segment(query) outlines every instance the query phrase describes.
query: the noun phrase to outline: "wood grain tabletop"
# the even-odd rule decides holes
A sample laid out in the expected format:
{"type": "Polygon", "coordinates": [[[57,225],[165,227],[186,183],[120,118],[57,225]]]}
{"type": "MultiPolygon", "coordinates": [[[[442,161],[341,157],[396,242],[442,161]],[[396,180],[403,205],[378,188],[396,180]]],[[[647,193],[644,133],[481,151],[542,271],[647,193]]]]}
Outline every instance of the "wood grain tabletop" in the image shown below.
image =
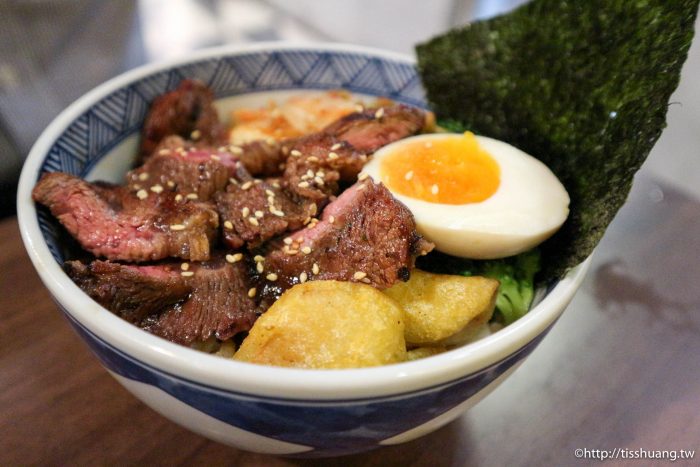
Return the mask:
{"type": "MultiPolygon", "coordinates": [[[[576,450],[698,450],[700,446],[700,221],[700,201],[644,175],[637,179],[629,200],[598,247],[589,275],[569,308],[528,360],[500,387],[461,418],[434,433],[409,443],[348,457],[310,461],[257,455],[215,443],[185,430],[152,411],[122,388],[99,364],[61,316],[35,272],[22,245],[15,218],[0,222],[0,465],[196,465],[277,466],[310,465],[348,466],[591,465],[599,460],[576,458],[576,450]]],[[[668,465],[668,460],[617,459],[607,465],[668,465]]],[[[676,465],[699,465],[699,452],[692,461],[678,460],[676,465]]]]}

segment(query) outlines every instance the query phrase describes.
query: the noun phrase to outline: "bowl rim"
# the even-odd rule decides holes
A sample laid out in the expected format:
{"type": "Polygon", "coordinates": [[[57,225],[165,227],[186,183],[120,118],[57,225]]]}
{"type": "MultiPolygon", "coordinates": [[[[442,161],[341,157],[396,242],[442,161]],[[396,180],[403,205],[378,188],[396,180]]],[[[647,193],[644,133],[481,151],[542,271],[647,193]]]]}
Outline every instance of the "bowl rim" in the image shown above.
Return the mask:
{"type": "Polygon", "coordinates": [[[263,42],[249,45],[230,45],[201,50],[176,59],[145,65],[116,76],[86,93],[61,112],[42,133],[33,146],[24,164],[17,189],[17,212],[21,236],[29,256],[42,281],[54,298],[75,320],[108,344],[153,369],[197,384],[246,395],[299,400],[351,400],[404,394],[427,389],[466,377],[500,361],[519,350],[549,328],[564,310],[579,287],[590,265],[591,256],[573,269],[523,318],[491,335],[462,347],[424,359],[370,368],[326,370],[300,369],[265,366],[226,359],[178,345],[151,334],[129,323],[98,304],[73,283],[53,257],[42,235],[31,193],[48,150],[71,123],[102,98],[131,83],[167,69],[209,59],[242,54],[297,50],[308,51],[353,53],[415,66],[416,62],[411,56],[369,47],[332,43],[263,42]]]}

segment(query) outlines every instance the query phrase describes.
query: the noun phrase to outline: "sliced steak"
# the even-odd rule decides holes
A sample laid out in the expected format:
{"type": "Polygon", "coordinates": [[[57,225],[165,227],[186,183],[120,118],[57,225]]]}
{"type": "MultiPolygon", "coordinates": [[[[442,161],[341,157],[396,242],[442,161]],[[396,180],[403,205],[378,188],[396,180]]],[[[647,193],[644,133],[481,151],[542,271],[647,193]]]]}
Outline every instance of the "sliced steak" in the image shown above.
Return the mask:
{"type": "Polygon", "coordinates": [[[172,256],[197,261],[209,259],[211,244],[215,238],[218,226],[218,215],[208,204],[184,200],[176,201],[174,193],[166,192],[159,194],[151,193],[142,199],[125,187],[93,184],[66,173],[50,173],[43,176],[33,190],[33,200],[46,206],[83,248],[96,256],[113,260],[136,261],[152,261],[172,256]]]}
{"type": "Polygon", "coordinates": [[[408,280],[416,257],[430,251],[434,246],[423,240],[416,230],[414,218],[405,206],[395,199],[385,187],[368,179],[349,188],[335,201],[326,207],[321,220],[285,239],[285,245],[268,253],[263,262],[263,275],[272,274],[273,280],[262,280],[263,300],[273,301],[284,290],[294,284],[308,280],[332,280],[351,281],[367,283],[381,289],[389,287],[399,280],[408,280]]]}
{"type": "Polygon", "coordinates": [[[207,143],[216,146],[225,138],[224,130],[219,121],[217,112],[213,104],[213,94],[209,88],[201,82],[196,80],[186,79],[181,82],[177,89],[157,97],[151,105],[143,127],[140,154],[144,160],[152,154],[163,138],[172,135],[178,135],[184,138],[207,143]]]}
{"type": "Polygon", "coordinates": [[[395,103],[379,109],[369,109],[349,114],[316,133],[278,143],[263,141],[258,141],[235,148],[236,153],[253,176],[278,176],[293,160],[287,156],[301,154],[304,160],[310,156],[312,165],[303,167],[303,172],[299,172],[296,168],[284,170],[288,177],[294,174],[300,174],[311,168],[315,171],[321,169],[338,171],[341,181],[352,183],[370,155],[381,147],[394,141],[416,134],[426,127],[427,113],[419,109],[395,103]],[[314,163],[313,158],[319,158],[322,163],[314,163]],[[331,153],[336,153],[329,160],[327,156],[331,153]]]}
{"type": "Polygon", "coordinates": [[[300,138],[293,142],[285,144],[283,148],[289,147],[290,156],[287,160],[284,176],[288,189],[305,198],[311,198],[322,205],[329,195],[337,193],[338,185],[334,182],[353,183],[367,161],[370,154],[387,144],[415,134],[424,128],[426,120],[425,112],[405,105],[394,105],[377,109],[367,110],[347,115],[318,133],[300,138]],[[305,174],[320,172],[326,175],[320,178],[316,177],[304,178],[305,174]]]}
{"type": "Polygon", "coordinates": [[[127,181],[131,190],[135,192],[142,190],[157,192],[166,191],[171,191],[189,199],[197,199],[203,201],[210,200],[216,192],[223,190],[232,176],[247,177],[237,157],[223,148],[216,149],[190,143],[177,136],[168,136],[158,147],[154,154],[140,167],[131,171],[127,175],[127,181]]]}
{"type": "Polygon", "coordinates": [[[376,109],[367,109],[363,111],[347,115],[325,128],[323,132],[334,136],[339,140],[347,143],[358,151],[370,154],[390,143],[417,133],[425,128],[427,120],[426,112],[419,109],[401,104],[397,104],[376,109]]]}
{"type": "Polygon", "coordinates": [[[187,279],[193,290],[186,301],[171,308],[160,315],[149,318],[143,323],[143,327],[150,332],[177,343],[186,345],[199,341],[204,341],[213,336],[221,340],[226,340],[241,332],[248,331],[258,317],[255,300],[249,297],[250,281],[246,272],[247,268],[243,261],[232,264],[219,259],[208,263],[191,264],[188,272],[194,273],[187,279]]]}
{"type": "Polygon", "coordinates": [[[313,217],[317,215],[318,209],[313,201],[293,199],[277,182],[268,183],[259,179],[230,183],[225,192],[216,193],[216,203],[223,228],[224,243],[231,248],[238,249],[245,245],[249,248],[256,248],[266,241],[287,231],[299,229],[310,222],[313,217]]]}
{"type": "Polygon", "coordinates": [[[239,146],[231,145],[228,149],[238,156],[251,175],[256,176],[276,176],[281,174],[284,169],[284,163],[287,157],[280,144],[273,141],[265,141],[261,140],[252,142],[239,146]]]}
{"type": "Polygon", "coordinates": [[[77,261],[67,261],[64,265],[65,271],[77,285],[98,303],[131,323],[139,325],[147,316],[157,314],[174,305],[187,299],[192,289],[186,278],[181,275],[179,265],[149,266],[128,265],[97,260],[87,265],[77,261]]]}

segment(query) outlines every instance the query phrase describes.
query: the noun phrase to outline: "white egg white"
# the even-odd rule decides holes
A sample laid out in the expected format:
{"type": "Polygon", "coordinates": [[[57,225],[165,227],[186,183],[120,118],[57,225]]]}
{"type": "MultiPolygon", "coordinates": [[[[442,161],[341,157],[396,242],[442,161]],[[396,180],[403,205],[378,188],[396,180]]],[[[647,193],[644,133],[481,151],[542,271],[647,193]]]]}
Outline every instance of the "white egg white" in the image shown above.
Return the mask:
{"type": "MultiPolygon", "coordinates": [[[[475,259],[492,259],[510,256],[529,250],[545,240],[558,230],[568,216],[570,199],[563,185],[545,164],[507,143],[481,136],[476,136],[479,145],[492,156],[500,168],[500,183],[496,193],[482,202],[457,205],[428,202],[391,192],[395,197],[406,205],[415,217],[418,230],[424,237],[435,244],[437,250],[456,256],[475,259]]],[[[400,140],[377,151],[363,170],[376,181],[384,182],[380,175],[380,165],[383,158],[411,142],[422,141],[426,143],[444,138],[462,138],[462,134],[427,134],[400,140]]]]}

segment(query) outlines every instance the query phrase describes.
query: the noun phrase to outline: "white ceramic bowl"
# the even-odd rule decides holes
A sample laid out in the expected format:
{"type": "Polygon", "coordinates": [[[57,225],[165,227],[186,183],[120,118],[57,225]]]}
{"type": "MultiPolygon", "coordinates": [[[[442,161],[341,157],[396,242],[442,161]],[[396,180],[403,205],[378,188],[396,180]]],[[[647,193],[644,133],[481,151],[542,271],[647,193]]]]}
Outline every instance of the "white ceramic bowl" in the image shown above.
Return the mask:
{"type": "Polygon", "coordinates": [[[117,77],[88,93],[60,114],[38,139],[25,164],[18,189],[18,215],[23,240],[36,270],[72,326],[115,378],[141,400],[171,420],[212,439],[247,450],[274,454],[312,456],[329,456],[358,452],[414,439],[452,421],[503,381],[533,351],[566,307],[582,282],[589,260],[570,272],[565,278],[542,292],[543,298],[526,317],[488,337],[458,349],[422,360],[374,368],[341,370],[302,370],[260,366],[233,361],[185,348],[152,335],[124,321],[93,301],[71,281],[61,268],[64,251],[55,221],[31,201],[31,191],[42,172],[60,170],[92,179],[120,180],[135,155],[138,132],[151,98],[175,87],[184,77],[200,79],[213,87],[222,116],[234,105],[261,103],[290,91],[343,88],[362,95],[383,96],[417,106],[425,106],[423,93],[412,59],[400,55],[365,48],[337,45],[284,45],[277,43],[243,47],[228,47],[201,52],[183,60],[140,68],[117,77]]]}

